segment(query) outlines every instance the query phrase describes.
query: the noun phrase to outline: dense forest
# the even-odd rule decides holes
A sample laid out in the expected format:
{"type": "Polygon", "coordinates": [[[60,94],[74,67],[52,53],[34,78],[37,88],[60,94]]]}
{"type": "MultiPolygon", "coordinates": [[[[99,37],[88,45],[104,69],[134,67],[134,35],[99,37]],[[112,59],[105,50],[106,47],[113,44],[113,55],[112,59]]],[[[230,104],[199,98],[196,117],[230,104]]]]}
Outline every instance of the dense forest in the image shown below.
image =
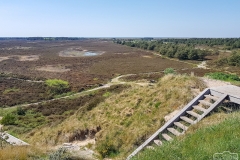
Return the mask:
{"type": "Polygon", "coordinates": [[[209,49],[215,47],[213,46],[218,46],[225,50],[229,50],[236,49],[240,48],[240,38],[200,38],[178,39],[155,39],[148,38],[144,39],[115,39],[114,42],[119,44],[126,45],[131,47],[135,47],[143,49],[155,51],[160,53],[161,54],[171,58],[177,58],[181,60],[204,60],[205,56],[211,54],[218,54],[218,50],[219,48],[212,50],[214,49],[209,49]],[[203,46],[207,47],[208,49],[203,48],[202,48],[198,46],[203,46]]]}

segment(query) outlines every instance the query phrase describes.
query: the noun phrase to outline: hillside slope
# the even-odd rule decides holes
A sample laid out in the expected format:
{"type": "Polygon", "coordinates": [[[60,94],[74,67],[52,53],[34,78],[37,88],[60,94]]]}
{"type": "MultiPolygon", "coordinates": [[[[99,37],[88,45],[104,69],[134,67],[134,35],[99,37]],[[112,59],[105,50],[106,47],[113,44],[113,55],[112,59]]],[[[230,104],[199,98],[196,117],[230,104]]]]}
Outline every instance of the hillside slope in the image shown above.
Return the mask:
{"type": "Polygon", "coordinates": [[[149,136],[165,123],[164,120],[164,116],[165,116],[173,111],[182,107],[194,97],[192,93],[193,89],[203,89],[205,87],[201,80],[195,77],[191,77],[186,75],[167,75],[162,78],[153,86],[147,86],[143,87],[136,85],[134,85],[118,94],[114,94],[107,92],[102,95],[108,97],[105,101],[92,108],[86,110],[82,107],[73,115],[60,124],[52,128],[47,127],[34,131],[34,135],[27,135],[27,137],[32,144],[51,145],[53,146],[65,142],[71,142],[79,140],[84,140],[87,138],[96,138],[96,150],[100,153],[101,157],[123,157],[130,153],[134,148],[139,145],[149,136]]]}

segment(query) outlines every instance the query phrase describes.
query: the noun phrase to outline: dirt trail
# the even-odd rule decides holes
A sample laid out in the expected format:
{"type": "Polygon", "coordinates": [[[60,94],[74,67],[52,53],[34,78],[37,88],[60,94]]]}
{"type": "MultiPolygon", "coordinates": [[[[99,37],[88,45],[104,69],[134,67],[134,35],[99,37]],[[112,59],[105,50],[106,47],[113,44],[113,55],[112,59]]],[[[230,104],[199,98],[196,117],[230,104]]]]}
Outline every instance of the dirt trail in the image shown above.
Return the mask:
{"type": "MultiPolygon", "coordinates": [[[[10,107],[4,108],[5,109],[11,108],[15,108],[19,106],[24,107],[32,105],[37,105],[42,103],[54,101],[56,100],[69,98],[75,96],[80,96],[90,92],[95,91],[106,88],[110,88],[112,85],[125,84],[134,84],[142,86],[146,86],[150,84],[151,83],[142,83],[130,82],[126,82],[120,81],[120,78],[129,76],[133,75],[137,75],[135,74],[129,74],[125,75],[122,75],[112,79],[110,82],[102,86],[91,89],[84,91],[73,94],[69,96],[59,97],[61,98],[56,98],[48,100],[41,101],[39,102],[26,104],[18,105],[10,107]]],[[[42,83],[42,81],[41,81],[37,81],[35,82],[42,83]]],[[[152,72],[152,73],[156,73],[157,72],[152,72]]],[[[30,82],[34,82],[36,81],[32,81],[30,82]]],[[[151,74],[151,73],[147,73],[150,74],[151,74]]],[[[145,72],[144,74],[146,74],[145,72]]],[[[26,81],[28,81],[27,79],[26,81]]]]}
{"type": "Polygon", "coordinates": [[[207,69],[211,69],[209,68],[207,68],[207,66],[206,61],[202,61],[201,63],[197,65],[197,68],[207,69]]]}
{"type": "Polygon", "coordinates": [[[230,82],[226,82],[218,80],[210,79],[205,77],[201,77],[201,78],[208,88],[215,87],[217,87],[227,85],[231,85],[231,83],[230,82]]]}

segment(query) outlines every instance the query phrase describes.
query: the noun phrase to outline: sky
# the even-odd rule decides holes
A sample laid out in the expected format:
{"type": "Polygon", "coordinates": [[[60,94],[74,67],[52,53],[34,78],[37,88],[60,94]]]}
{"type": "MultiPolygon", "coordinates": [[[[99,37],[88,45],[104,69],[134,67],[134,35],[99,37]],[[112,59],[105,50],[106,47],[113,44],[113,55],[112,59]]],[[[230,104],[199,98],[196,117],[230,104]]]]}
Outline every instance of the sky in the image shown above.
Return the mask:
{"type": "Polygon", "coordinates": [[[0,0],[0,37],[89,37],[200,37],[215,38],[240,37],[240,0],[0,0]]]}

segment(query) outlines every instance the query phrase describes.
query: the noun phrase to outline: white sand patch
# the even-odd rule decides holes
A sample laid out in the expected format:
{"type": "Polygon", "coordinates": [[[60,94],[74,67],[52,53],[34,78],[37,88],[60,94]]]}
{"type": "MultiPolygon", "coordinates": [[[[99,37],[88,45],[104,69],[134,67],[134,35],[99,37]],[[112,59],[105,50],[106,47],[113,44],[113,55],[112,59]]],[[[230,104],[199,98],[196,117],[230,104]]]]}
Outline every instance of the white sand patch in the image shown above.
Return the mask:
{"type": "Polygon", "coordinates": [[[27,47],[17,46],[13,46],[15,47],[3,48],[1,49],[4,50],[28,50],[33,47],[27,47]]]}
{"type": "Polygon", "coordinates": [[[204,77],[201,78],[208,88],[215,87],[223,86],[227,85],[231,85],[231,83],[230,82],[226,82],[218,80],[211,79],[204,77]]]}
{"type": "Polygon", "coordinates": [[[18,59],[20,59],[16,61],[37,61],[39,59],[39,55],[27,55],[25,56],[18,56],[18,59]]]}
{"type": "Polygon", "coordinates": [[[0,57],[0,62],[5,60],[12,59],[16,60],[17,61],[35,61],[39,60],[39,55],[14,55],[10,56],[0,57]]]}
{"type": "Polygon", "coordinates": [[[0,62],[5,60],[9,59],[9,57],[0,57],[0,62]]]}
{"type": "Polygon", "coordinates": [[[141,56],[144,58],[153,58],[150,56],[141,56]]]}
{"type": "Polygon", "coordinates": [[[202,61],[201,63],[197,65],[197,68],[210,69],[208,68],[207,67],[206,61],[202,61]]]}
{"type": "Polygon", "coordinates": [[[41,71],[54,72],[59,72],[60,73],[70,71],[70,69],[66,69],[66,67],[64,66],[60,66],[46,65],[47,66],[40,67],[35,70],[41,71]]]}

